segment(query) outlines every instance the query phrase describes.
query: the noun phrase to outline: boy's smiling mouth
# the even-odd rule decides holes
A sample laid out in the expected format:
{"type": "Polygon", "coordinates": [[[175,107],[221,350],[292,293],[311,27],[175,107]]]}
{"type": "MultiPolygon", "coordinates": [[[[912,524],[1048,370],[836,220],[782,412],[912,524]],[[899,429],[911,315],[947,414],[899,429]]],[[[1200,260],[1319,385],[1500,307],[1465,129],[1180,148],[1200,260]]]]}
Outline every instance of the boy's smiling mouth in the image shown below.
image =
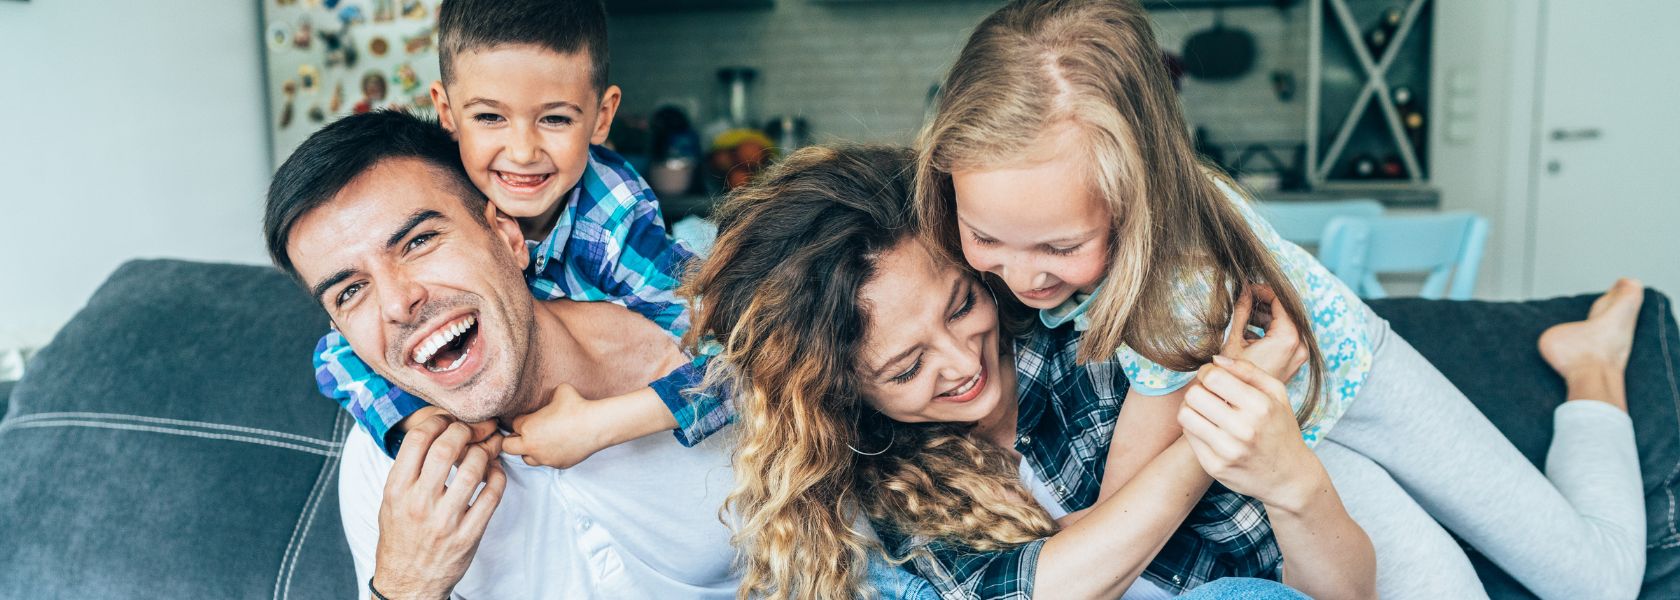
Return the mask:
{"type": "Polygon", "coordinates": [[[523,174],[497,170],[492,173],[500,186],[511,191],[519,193],[531,193],[544,187],[549,180],[553,178],[554,173],[528,174],[523,174]]]}

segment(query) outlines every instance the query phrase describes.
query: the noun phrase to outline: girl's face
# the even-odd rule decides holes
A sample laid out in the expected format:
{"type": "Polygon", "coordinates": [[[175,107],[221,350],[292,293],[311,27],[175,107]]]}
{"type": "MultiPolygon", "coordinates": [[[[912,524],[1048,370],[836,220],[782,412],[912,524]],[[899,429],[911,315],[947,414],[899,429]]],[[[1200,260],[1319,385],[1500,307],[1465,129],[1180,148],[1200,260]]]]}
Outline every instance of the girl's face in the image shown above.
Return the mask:
{"type": "Polygon", "coordinates": [[[1003,280],[1022,303],[1037,309],[1055,308],[1079,291],[1092,292],[1104,277],[1109,258],[1111,221],[1109,209],[1090,184],[1085,155],[1079,151],[1085,142],[1077,130],[1069,125],[1059,125],[1045,133],[1026,155],[1035,159],[1023,165],[952,172],[959,231],[965,260],[977,270],[993,273],[1003,280]]]}
{"type": "Polygon", "coordinates": [[[859,299],[868,314],[867,331],[857,369],[868,404],[886,416],[899,422],[979,422],[1003,409],[1005,381],[1012,381],[1013,372],[1000,376],[999,333],[996,307],[986,288],[970,274],[938,260],[916,240],[906,240],[878,258],[875,278],[862,288],[859,299]]]}

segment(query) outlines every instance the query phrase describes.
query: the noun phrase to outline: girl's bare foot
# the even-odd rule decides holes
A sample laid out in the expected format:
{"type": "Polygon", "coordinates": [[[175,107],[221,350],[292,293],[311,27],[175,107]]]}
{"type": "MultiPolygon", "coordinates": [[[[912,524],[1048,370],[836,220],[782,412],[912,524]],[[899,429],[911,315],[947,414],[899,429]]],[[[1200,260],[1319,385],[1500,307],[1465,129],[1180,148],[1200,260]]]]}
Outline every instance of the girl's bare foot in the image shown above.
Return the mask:
{"type": "Polygon", "coordinates": [[[1607,292],[1593,303],[1586,320],[1560,324],[1547,329],[1539,338],[1539,349],[1543,357],[1566,381],[1568,388],[1568,400],[1596,400],[1606,402],[1626,412],[1625,375],[1635,326],[1643,299],[1643,285],[1637,280],[1625,278],[1618,280],[1607,292]]]}

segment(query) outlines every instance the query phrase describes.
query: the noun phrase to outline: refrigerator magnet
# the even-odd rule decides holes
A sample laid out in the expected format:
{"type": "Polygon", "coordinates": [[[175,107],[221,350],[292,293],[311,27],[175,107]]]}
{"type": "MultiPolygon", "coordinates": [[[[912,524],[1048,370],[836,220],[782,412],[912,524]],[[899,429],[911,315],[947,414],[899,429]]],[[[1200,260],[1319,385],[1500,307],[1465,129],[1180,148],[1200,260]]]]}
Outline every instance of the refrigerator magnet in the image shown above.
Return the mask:
{"type": "Polygon", "coordinates": [[[298,67],[298,79],[301,91],[306,94],[313,94],[319,85],[320,71],[316,66],[309,64],[305,64],[298,67]]]}
{"type": "Polygon", "coordinates": [[[389,52],[390,46],[389,41],[382,36],[374,36],[369,43],[369,53],[378,58],[384,56],[389,52]]]}

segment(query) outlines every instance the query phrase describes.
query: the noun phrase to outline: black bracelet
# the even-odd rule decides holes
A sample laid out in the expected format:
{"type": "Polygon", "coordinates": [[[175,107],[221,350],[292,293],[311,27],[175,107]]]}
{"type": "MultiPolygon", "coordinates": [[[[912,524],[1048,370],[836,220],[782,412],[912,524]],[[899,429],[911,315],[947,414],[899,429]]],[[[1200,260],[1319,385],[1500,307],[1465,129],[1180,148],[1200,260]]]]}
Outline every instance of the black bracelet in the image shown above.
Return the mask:
{"type": "Polygon", "coordinates": [[[371,576],[367,583],[368,590],[370,591],[372,597],[376,600],[391,600],[376,589],[373,584],[373,580],[371,576]]]}

